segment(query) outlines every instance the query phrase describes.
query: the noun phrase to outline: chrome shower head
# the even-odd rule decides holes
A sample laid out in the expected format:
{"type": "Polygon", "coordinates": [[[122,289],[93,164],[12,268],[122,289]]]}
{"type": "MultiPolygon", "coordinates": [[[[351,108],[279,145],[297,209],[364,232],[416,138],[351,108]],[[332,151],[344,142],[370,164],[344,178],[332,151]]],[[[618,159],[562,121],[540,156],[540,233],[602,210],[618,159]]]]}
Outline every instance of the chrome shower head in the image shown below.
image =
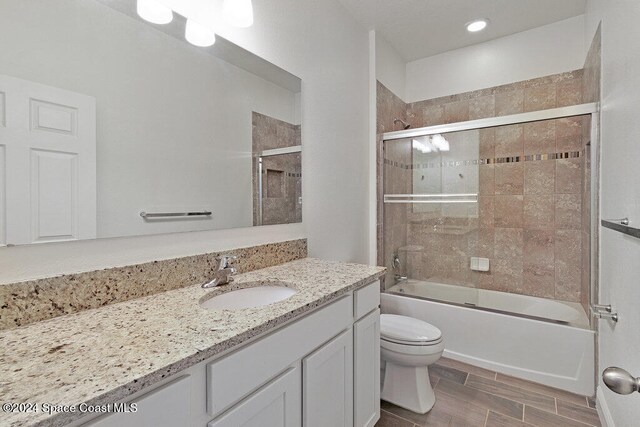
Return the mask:
{"type": "Polygon", "coordinates": [[[403,120],[398,118],[395,118],[393,124],[394,122],[394,125],[398,123],[401,123],[402,126],[404,130],[405,130],[411,127],[412,126],[403,120]]]}

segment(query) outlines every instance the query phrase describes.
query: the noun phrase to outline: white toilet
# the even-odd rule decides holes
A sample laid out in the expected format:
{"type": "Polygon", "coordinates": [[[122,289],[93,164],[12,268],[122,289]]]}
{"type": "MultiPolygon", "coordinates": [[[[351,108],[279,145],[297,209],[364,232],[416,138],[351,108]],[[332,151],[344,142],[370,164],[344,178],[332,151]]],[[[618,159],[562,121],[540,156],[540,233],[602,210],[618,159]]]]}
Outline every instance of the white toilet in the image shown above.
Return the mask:
{"type": "Polygon", "coordinates": [[[389,314],[382,314],[380,319],[381,343],[381,356],[386,365],[381,398],[386,401],[414,412],[423,414],[429,411],[435,403],[435,395],[430,383],[428,371],[428,366],[436,362],[442,356],[444,345],[441,331],[434,326],[421,320],[405,316],[389,314]]]}

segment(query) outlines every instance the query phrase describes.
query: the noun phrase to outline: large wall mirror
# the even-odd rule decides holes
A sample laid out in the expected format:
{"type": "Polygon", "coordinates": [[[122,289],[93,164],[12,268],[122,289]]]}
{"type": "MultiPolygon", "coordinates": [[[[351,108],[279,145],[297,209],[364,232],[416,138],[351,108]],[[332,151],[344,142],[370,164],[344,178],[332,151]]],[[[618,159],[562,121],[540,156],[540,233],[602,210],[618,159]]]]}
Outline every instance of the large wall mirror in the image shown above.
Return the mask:
{"type": "Polygon", "coordinates": [[[0,245],[11,245],[232,228],[302,221],[300,100],[301,79],[221,38],[212,47],[194,47],[184,39],[186,20],[177,14],[169,25],[155,25],[138,18],[135,0],[0,0],[0,245]]]}

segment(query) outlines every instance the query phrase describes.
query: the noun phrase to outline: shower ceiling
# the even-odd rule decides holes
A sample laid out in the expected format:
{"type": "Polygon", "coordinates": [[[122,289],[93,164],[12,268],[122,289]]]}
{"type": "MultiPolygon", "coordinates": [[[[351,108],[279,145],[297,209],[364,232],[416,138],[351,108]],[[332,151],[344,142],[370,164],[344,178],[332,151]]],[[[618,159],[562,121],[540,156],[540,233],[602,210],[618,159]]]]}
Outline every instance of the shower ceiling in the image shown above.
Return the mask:
{"type": "Polygon", "coordinates": [[[347,0],[339,0],[360,22],[370,29],[374,29],[395,48],[406,62],[505,36],[580,15],[585,12],[586,0],[347,0]],[[485,30],[478,33],[468,33],[464,25],[475,18],[489,18],[490,24],[485,30]]]}

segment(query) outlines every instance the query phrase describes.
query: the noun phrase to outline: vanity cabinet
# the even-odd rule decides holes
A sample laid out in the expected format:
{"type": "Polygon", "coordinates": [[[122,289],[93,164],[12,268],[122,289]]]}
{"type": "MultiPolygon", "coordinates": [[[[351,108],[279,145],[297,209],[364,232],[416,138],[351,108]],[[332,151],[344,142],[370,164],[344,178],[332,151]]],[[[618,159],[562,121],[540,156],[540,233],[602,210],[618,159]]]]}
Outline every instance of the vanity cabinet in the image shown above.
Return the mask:
{"type": "Polygon", "coordinates": [[[190,367],[149,390],[144,390],[129,397],[125,402],[139,402],[136,414],[110,414],[83,425],[98,427],[120,427],[130,425],[138,427],[172,427],[176,426],[219,427],[327,427],[367,427],[375,425],[380,413],[379,282],[375,282],[346,295],[282,326],[253,339],[248,343],[190,367]]]}

